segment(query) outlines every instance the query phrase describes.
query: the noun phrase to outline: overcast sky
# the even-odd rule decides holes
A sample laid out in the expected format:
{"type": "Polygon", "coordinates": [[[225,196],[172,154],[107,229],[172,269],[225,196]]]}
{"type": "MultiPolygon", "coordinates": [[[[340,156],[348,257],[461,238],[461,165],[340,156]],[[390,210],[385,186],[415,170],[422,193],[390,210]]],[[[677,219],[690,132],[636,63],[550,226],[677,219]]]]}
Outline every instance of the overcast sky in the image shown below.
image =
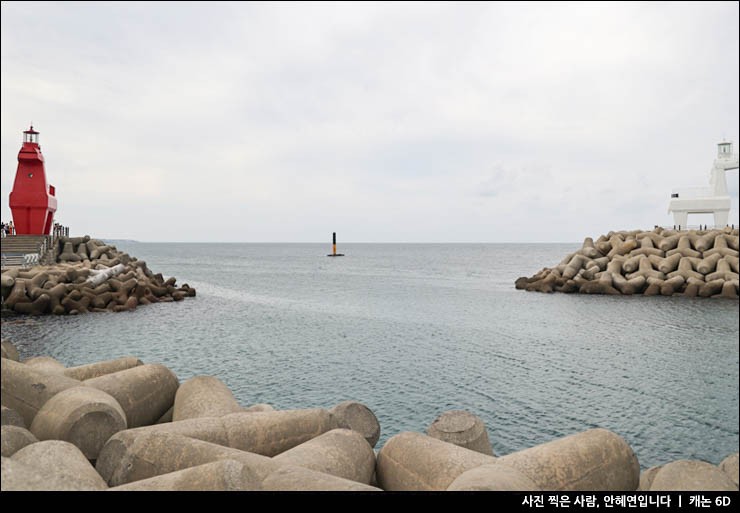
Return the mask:
{"type": "MultiPolygon", "coordinates": [[[[24,131],[32,121],[39,133],[49,181],[56,187],[59,204],[56,220],[71,227],[72,234],[151,241],[317,242],[330,240],[332,230],[345,242],[570,242],[616,230],[674,224],[666,209],[673,187],[706,186],[717,143],[724,139],[739,143],[738,3],[351,3],[27,3],[1,3],[2,77],[1,92],[2,220],[10,220],[9,199],[24,131]]],[[[738,170],[727,173],[733,202],[730,222],[738,224],[738,170]]],[[[689,223],[712,222],[698,215],[689,223]]]]}

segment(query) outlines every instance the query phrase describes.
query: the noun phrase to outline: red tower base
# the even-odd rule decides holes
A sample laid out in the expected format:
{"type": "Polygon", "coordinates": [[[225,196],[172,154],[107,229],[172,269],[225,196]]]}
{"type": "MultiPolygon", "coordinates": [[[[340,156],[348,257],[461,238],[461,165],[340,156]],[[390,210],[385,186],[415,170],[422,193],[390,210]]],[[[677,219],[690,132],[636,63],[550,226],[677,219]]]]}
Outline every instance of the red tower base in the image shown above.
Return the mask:
{"type": "Polygon", "coordinates": [[[12,208],[15,231],[16,235],[50,235],[53,223],[54,211],[47,208],[27,207],[16,207],[12,208]],[[40,231],[37,227],[43,227],[40,231]]]}

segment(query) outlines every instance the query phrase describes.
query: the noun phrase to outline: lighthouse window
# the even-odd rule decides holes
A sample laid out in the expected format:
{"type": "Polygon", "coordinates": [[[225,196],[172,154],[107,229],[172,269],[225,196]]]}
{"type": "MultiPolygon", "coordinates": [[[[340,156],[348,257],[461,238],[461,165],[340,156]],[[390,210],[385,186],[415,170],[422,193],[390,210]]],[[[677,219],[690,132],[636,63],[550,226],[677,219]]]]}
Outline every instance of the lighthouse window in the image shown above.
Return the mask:
{"type": "Polygon", "coordinates": [[[28,176],[30,178],[34,177],[33,176],[33,173],[29,173],[28,176]]]}

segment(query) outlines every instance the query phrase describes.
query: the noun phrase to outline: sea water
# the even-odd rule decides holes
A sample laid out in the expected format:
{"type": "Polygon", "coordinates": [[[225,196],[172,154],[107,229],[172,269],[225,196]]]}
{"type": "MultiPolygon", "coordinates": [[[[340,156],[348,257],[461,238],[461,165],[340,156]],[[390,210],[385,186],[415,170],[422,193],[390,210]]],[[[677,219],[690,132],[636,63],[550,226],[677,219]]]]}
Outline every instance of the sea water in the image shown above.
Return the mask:
{"type": "Polygon", "coordinates": [[[69,366],[134,354],[147,363],[164,363],[183,381],[197,375],[214,375],[226,383],[243,406],[266,402],[279,409],[329,407],[345,400],[358,400],[373,409],[383,430],[378,448],[392,435],[405,431],[424,431],[442,411],[465,408],[484,419],[495,453],[502,455],[597,426],[607,428],[622,436],[633,447],[643,468],[677,459],[700,459],[715,463],[738,449],[738,300],[660,297],[547,294],[514,290],[515,279],[555,265],[579,244],[341,244],[341,258],[326,258],[327,244],[198,244],[118,242],[117,247],[146,262],[150,269],[196,288],[197,296],[180,302],[145,305],[132,312],[4,319],[1,336],[17,343],[22,356],[49,355],[69,366]]]}

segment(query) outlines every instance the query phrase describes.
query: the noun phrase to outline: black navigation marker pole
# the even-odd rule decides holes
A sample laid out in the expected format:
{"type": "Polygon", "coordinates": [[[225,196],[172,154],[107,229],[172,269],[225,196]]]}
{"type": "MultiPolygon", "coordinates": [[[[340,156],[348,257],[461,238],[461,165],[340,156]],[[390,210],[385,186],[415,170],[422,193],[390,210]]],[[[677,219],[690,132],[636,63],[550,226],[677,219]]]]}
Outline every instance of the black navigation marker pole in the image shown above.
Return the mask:
{"type": "Polygon", "coordinates": [[[333,238],[332,247],[333,253],[331,254],[326,255],[330,257],[335,257],[344,256],[344,254],[338,253],[336,251],[336,232],[333,232],[333,238]]]}

